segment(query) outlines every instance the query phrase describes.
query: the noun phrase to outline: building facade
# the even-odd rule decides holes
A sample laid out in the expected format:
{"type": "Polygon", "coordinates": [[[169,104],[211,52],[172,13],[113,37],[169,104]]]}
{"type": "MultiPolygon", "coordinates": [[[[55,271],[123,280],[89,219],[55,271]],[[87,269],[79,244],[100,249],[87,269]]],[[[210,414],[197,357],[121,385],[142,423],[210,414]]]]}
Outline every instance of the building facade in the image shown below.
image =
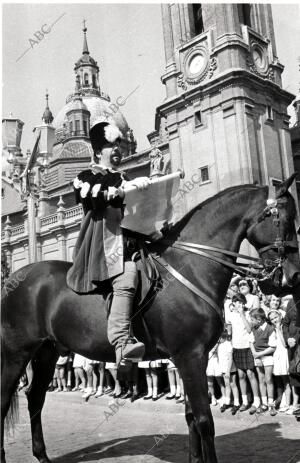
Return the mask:
{"type": "MultiPolygon", "coordinates": [[[[36,193],[36,215],[35,219],[37,260],[61,259],[70,260],[80,225],[82,213],[80,206],[75,205],[72,190],[72,180],[78,172],[88,166],[92,153],[88,135],[90,125],[100,117],[113,120],[122,131],[123,169],[132,177],[150,174],[150,167],[159,165],[161,175],[181,168],[185,173],[181,200],[175,203],[179,217],[208,197],[230,186],[249,183],[272,184],[289,176],[294,170],[287,106],[292,102],[294,96],[282,88],[281,74],[284,69],[277,56],[272,17],[271,4],[162,4],[162,16],[166,67],[161,79],[166,91],[166,98],[156,109],[154,130],[148,134],[149,149],[137,153],[135,138],[118,105],[110,103],[110,97],[102,91],[97,63],[89,54],[85,27],[82,56],[75,64],[75,91],[68,96],[65,105],[54,118],[47,103],[43,118],[43,127],[53,128],[55,139],[51,158],[46,149],[42,157],[49,165],[44,171],[36,193]],[[196,174],[198,180],[190,195],[184,187],[196,174]]],[[[15,181],[22,169],[22,153],[18,149],[12,154],[6,145],[5,175],[3,179],[3,221],[2,242],[10,267],[14,271],[29,262],[28,235],[29,225],[26,204],[15,189],[15,181]]],[[[299,161],[296,154],[295,163],[299,161]]]]}

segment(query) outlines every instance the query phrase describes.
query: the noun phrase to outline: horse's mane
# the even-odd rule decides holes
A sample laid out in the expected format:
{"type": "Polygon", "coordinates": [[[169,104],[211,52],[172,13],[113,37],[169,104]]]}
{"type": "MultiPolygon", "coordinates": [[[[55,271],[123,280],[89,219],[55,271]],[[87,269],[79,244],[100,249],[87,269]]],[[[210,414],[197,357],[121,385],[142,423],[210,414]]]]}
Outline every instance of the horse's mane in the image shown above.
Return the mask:
{"type": "MultiPolygon", "coordinates": [[[[201,209],[209,205],[213,202],[217,201],[221,201],[223,209],[231,207],[231,202],[227,202],[226,205],[224,200],[232,193],[239,191],[246,193],[250,190],[268,189],[268,186],[255,185],[251,184],[247,184],[243,185],[240,185],[227,188],[217,193],[213,196],[203,201],[193,208],[187,213],[177,222],[168,229],[167,234],[171,235],[175,234],[182,229],[196,212],[201,209]]],[[[239,197],[235,197],[235,207],[237,207],[244,202],[244,194],[239,197]]]]}

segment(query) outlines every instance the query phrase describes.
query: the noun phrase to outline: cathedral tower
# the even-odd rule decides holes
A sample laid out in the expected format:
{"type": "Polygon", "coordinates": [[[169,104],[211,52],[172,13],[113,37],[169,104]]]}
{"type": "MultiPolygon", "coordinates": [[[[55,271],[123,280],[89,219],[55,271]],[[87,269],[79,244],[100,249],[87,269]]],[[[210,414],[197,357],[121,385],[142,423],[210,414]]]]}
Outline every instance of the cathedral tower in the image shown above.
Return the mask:
{"type": "Polygon", "coordinates": [[[183,168],[188,182],[197,172],[200,181],[185,201],[184,210],[189,209],[202,200],[227,187],[243,183],[269,184],[288,177],[293,169],[287,107],[294,97],[282,88],[281,74],[283,70],[277,56],[272,17],[271,5],[263,4],[176,4],[162,4],[162,12],[166,68],[161,80],[166,88],[166,100],[157,108],[155,129],[158,134],[163,125],[168,133],[172,170],[183,168]]]}

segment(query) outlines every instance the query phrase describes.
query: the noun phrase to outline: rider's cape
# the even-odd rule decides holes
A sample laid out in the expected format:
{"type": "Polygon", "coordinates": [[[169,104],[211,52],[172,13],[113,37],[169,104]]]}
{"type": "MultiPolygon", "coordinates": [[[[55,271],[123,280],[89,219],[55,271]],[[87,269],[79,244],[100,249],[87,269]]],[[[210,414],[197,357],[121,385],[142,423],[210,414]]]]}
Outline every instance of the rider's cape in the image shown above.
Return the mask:
{"type": "Polygon", "coordinates": [[[104,193],[111,186],[118,187],[122,184],[124,177],[122,173],[108,170],[96,174],[91,170],[87,170],[82,172],[78,175],[78,179],[90,184],[90,189],[86,197],[82,198],[80,194],[80,188],[75,189],[76,201],[82,203],[84,214],[78,238],[74,248],[73,259],[73,264],[67,275],[67,283],[70,288],[79,293],[88,293],[94,291],[101,283],[110,279],[122,273],[124,269],[124,250],[122,230],[120,226],[123,214],[123,200],[118,197],[108,202],[105,198],[104,193]],[[96,197],[92,197],[92,189],[94,185],[101,185],[96,197]]]}

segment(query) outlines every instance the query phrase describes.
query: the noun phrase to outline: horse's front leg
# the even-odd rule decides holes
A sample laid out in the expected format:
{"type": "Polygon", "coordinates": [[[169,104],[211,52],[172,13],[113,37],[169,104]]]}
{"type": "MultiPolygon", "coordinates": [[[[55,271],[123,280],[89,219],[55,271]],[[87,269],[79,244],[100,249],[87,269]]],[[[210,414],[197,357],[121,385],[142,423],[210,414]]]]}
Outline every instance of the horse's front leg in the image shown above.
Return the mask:
{"type": "Polygon", "coordinates": [[[215,433],[213,420],[210,408],[208,396],[206,372],[207,362],[207,355],[203,355],[203,350],[201,349],[197,352],[182,354],[177,359],[175,356],[175,363],[178,368],[184,384],[185,392],[187,394],[189,403],[186,404],[186,420],[189,428],[190,454],[190,463],[217,463],[217,458],[215,450],[214,437],[215,433]]]}

